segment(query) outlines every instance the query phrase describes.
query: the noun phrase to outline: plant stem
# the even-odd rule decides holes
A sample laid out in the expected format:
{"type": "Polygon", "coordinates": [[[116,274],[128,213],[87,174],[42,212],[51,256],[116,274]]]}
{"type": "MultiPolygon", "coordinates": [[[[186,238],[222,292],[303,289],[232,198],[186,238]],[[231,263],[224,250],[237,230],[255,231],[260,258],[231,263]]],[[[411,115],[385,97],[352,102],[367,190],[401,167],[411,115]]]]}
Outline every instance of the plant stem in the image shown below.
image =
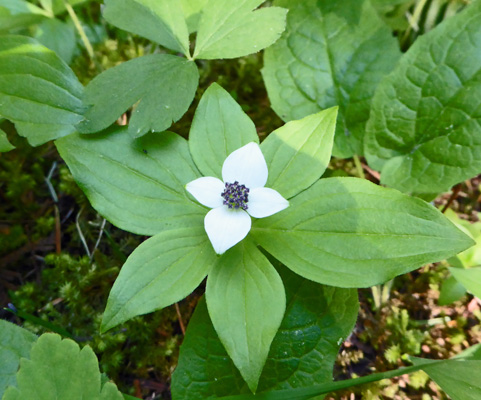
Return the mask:
{"type": "Polygon", "coordinates": [[[354,154],[353,159],[357,172],[358,176],[363,179],[365,179],[365,176],[363,168],[359,158],[356,154],[355,156],[354,154]]]}
{"type": "Polygon", "coordinates": [[[82,26],[80,21],[77,16],[72,6],[65,0],[64,1],[64,5],[67,11],[73,22],[75,27],[78,32],[83,43],[92,62],[95,62],[94,57],[95,57],[93,48],[82,26]]]}

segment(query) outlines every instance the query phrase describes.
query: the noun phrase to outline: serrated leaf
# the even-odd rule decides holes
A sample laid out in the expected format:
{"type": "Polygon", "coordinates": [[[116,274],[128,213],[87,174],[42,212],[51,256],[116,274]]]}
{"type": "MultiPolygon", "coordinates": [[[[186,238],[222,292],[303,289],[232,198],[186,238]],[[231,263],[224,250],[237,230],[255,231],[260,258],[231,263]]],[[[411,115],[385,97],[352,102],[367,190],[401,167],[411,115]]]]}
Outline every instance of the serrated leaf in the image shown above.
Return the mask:
{"type": "Polygon", "coordinates": [[[190,58],[189,45],[189,34],[183,11],[181,6],[179,0],[106,0],[103,15],[108,22],[120,28],[144,37],[172,50],[181,52],[190,58]]]}
{"type": "Polygon", "coordinates": [[[107,219],[119,228],[142,235],[154,235],[167,228],[171,229],[191,226],[192,220],[204,218],[206,209],[187,197],[184,185],[197,178],[199,174],[190,156],[186,140],[175,134],[168,132],[149,134],[134,143],[125,128],[118,128],[111,131],[93,135],[73,134],[56,142],[58,151],[67,164],[77,182],[86,194],[94,208],[107,219]]]}
{"type": "Polygon", "coordinates": [[[29,357],[31,347],[37,339],[37,336],[30,332],[18,326],[4,320],[0,320],[0,358],[1,362],[0,381],[0,397],[1,399],[7,387],[16,384],[16,374],[22,357],[29,357]]]}
{"type": "Polygon", "coordinates": [[[81,100],[83,88],[70,68],[52,51],[41,45],[33,39],[14,35],[0,36],[0,115],[14,122],[18,132],[22,136],[26,137],[31,145],[35,146],[71,133],[75,130],[74,125],[82,120],[84,108],[81,100]]]}
{"type": "Polygon", "coordinates": [[[481,2],[477,1],[461,13],[445,21],[428,33],[418,39],[402,58],[395,70],[381,82],[374,97],[370,119],[368,124],[365,151],[369,164],[374,168],[381,170],[381,182],[405,192],[414,193],[436,193],[447,191],[452,185],[478,174],[481,169],[481,117],[479,113],[479,101],[481,94],[481,2]]]}
{"type": "Polygon", "coordinates": [[[193,99],[197,88],[199,76],[195,63],[176,56],[164,54],[155,54],[137,58],[123,63],[104,72],[93,79],[86,87],[84,103],[92,107],[85,114],[85,120],[79,126],[79,131],[83,133],[90,133],[99,131],[106,128],[116,121],[118,117],[134,104],[138,102],[132,114],[129,124],[129,131],[132,136],[138,137],[150,131],[160,132],[166,130],[186,112],[193,99]]]}
{"type": "Polygon", "coordinates": [[[262,73],[273,109],[285,121],[295,120],[339,104],[339,110],[333,154],[339,157],[349,157],[355,154],[361,155],[365,126],[368,119],[372,96],[377,85],[384,75],[391,71],[400,55],[398,45],[390,30],[378,16],[368,1],[351,0],[337,1],[325,1],[309,0],[300,2],[295,0],[278,0],[275,4],[289,9],[286,30],[279,41],[265,51],[262,73]]]}
{"type": "Polygon", "coordinates": [[[0,33],[9,31],[13,29],[25,27],[38,22],[49,17],[49,14],[34,4],[23,0],[0,0],[0,33]]]}
{"type": "Polygon", "coordinates": [[[475,267],[466,269],[462,268],[455,268],[449,267],[449,270],[454,278],[476,297],[481,298],[481,267],[475,267]]]}
{"type": "Polygon", "coordinates": [[[32,347],[30,353],[30,359],[22,358],[20,364],[20,369],[17,375],[17,387],[9,387],[5,393],[3,400],[23,400],[27,399],[46,400],[59,399],[80,400],[84,399],[95,400],[123,400],[122,396],[113,383],[101,384],[101,378],[97,359],[90,346],[85,346],[81,351],[75,342],[69,339],[62,340],[59,335],[47,333],[41,336],[32,347]]]}
{"type": "Polygon", "coordinates": [[[257,220],[250,233],[258,243],[281,262],[300,275],[320,283],[342,287],[366,287],[381,283],[428,263],[442,260],[459,252],[472,245],[473,241],[456,227],[433,206],[417,198],[412,198],[397,191],[380,187],[366,180],[355,178],[325,178],[291,200],[289,208],[268,218],[257,220]]]}
{"type": "Polygon", "coordinates": [[[35,38],[46,47],[53,51],[68,64],[72,59],[77,45],[76,40],[75,29],[73,25],[65,23],[58,19],[48,19],[39,24],[35,34],[35,38]]]}
{"type": "Polygon", "coordinates": [[[229,0],[209,0],[203,9],[198,28],[194,58],[207,59],[219,59],[240,57],[257,52],[269,46],[277,40],[285,29],[285,22],[287,10],[276,7],[263,8],[253,11],[265,0],[240,0],[233,2],[229,0]]]}
{"type": "Polygon", "coordinates": [[[203,94],[196,111],[189,135],[189,147],[194,161],[203,175],[221,178],[221,170],[224,161],[231,152],[250,142],[259,142],[255,126],[251,119],[245,114],[237,102],[218,84],[213,83],[203,94]]]}
{"type": "MultiPolygon", "coordinates": [[[[358,304],[356,291],[323,286],[303,278],[282,267],[279,271],[285,285],[288,306],[280,327],[272,343],[267,360],[259,382],[258,393],[266,391],[309,386],[332,380],[332,370],[337,354],[340,342],[350,334],[357,317],[358,304]]],[[[202,400],[214,395],[218,397],[248,392],[246,385],[219,340],[210,320],[205,303],[201,301],[197,306],[188,328],[181,350],[178,366],[172,377],[172,397],[177,400],[202,400]]]]}
{"type": "Polygon", "coordinates": [[[337,107],[332,108],[306,117],[300,120],[289,122],[269,135],[261,144],[261,148],[269,168],[268,180],[266,186],[275,189],[286,198],[290,198],[307,188],[322,176],[330,161],[336,123],[337,107]]]}
{"type": "Polygon", "coordinates": [[[223,345],[252,392],[255,392],[272,342],[282,320],[286,305],[285,291],[282,281],[276,270],[262,253],[249,240],[245,240],[240,244],[219,259],[208,276],[206,288],[206,299],[210,317],[223,345]]]}
{"type": "Polygon", "coordinates": [[[201,218],[192,218],[192,226],[187,228],[165,230],[144,242],[130,255],[123,267],[110,293],[106,309],[104,313],[101,330],[105,331],[136,316],[152,312],[165,307],[181,300],[192,292],[202,281],[217,259],[203,227],[203,222],[201,218]]]}
{"type": "Polygon", "coordinates": [[[3,152],[7,152],[15,148],[9,141],[6,134],[3,130],[0,129],[0,153],[3,152]]]}

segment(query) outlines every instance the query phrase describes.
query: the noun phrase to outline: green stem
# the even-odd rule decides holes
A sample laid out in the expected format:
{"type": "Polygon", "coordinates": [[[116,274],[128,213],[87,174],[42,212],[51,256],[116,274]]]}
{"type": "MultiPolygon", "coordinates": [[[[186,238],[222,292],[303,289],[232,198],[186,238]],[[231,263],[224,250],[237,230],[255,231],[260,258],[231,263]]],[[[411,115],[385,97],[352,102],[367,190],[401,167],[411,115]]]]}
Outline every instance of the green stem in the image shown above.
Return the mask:
{"type": "Polygon", "coordinates": [[[427,2],[427,0],[420,0],[416,5],[416,6],[412,15],[408,20],[409,24],[408,28],[405,32],[402,39],[402,44],[404,45],[410,34],[412,30],[416,31],[416,33],[419,29],[419,21],[423,10],[427,2]]]}
{"type": "Polygon", "coordinates": [[[75,340],[74,336],[64,329],[42,319],[17,309],[15,310],[8,308],[4,308],[4,310],[8,311],[25,320],[35,325],[41,326],[51,331],[59,334],[65,337],[75,340]]]}
{"type": "MultiPolygon", "coordinates": [[[[222,397],[219,399],[226,400],[307,400],[319,395],[325,394],[340,390],[346,389],[351,387],[374,382],[384,379],[388,379],[418,371],[426,367],[425,363],[413,366],[400,368],[396,370],[385,372],[371,374],[364,377],[340,381],[327,383],[306,388],[291,389],[287,390],[275,391],[253,395],[241,395],[222,397]]],[[[445,360],[444,361],[440,361],[437,363],[442,363],[450,360],[445,360]]]]}
{"type": "Polygon", "coordinates": [[[84,45],[91,60],[94,62],[94,57],[95,57],[93,48],[82,26],[80,21],[77,16],[72,6],[65,0],[64,1],[64,5],[76,28],[84,45]]]}
{"type": "Polygon", "coordinates": [[[363,179],[365,179],[365,176],[363,168],[359,158],[356,154],[355,156],[354,154],[353,159],[357,172],[358,176],[363,179]]]}

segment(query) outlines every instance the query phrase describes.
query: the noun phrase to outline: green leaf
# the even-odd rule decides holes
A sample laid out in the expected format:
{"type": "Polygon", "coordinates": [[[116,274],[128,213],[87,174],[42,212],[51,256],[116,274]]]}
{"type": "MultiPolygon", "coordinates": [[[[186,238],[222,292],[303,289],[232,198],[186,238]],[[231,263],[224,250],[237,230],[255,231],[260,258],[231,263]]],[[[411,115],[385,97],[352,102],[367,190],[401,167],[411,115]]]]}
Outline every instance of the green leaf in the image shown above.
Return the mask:
{"type": "Polygon", "coordinates": [[[189,148],[196,165],[204,176],[211,176],[221,178],[221,171],[223,163],[229,154],[235,150],[250,142],[259,142],[255,126],[251,119],[244,113],[238,103],[218,84],[214,83],[203,94],[196,111],[189,135],[189,148]]]}
{"type": "Polygon", "coordinates": [[[448,305],[462,298],[466,294],[466,290],[464,286],[456,280],[453,276],[448,276],[450,277],[442,282],[438,303],[440,306],[448,305]]]}
{"type": "Polygon", "coordinates": [[[195,63],[176,56],[164,54],[155,54],[137,58],[123,63],[104,72],[93,79],[87,86],[85,92],[85,104],[93,106],[85,113],[86,120],[79,125],[79,131],[83,133],[90,133],[99,131],[108,127],[129,108],[134,104],[138,102],[132,114],[129,124],[129,131],[133,136],[138,137],[150,131],[160,132],[170,127],[172,123],[180,119],[187,110],[193,99],[197,88],[199,76],[195,63]]]}
{"type": "Polygon", "coordinates": [[[205,6],[209,0],[181,0],[181,6],[189,29],[189,33],[197,31],[200,18],[202,10],[205,6]]]}
{"type": "Polygon", "coordinates": [[[194,58],[207,59],[214,59],[235,58],[258,52],[274,43],[280,36],[284,30],[287,10],[276,7],[263,8],[253,11],[265,0],[239,0],[234,2],[230,0],[209,0],[203,9],[198,28],[194,58]]]}
{"type": "Polygon", "coordinates": [[[144,37],[172,50],[181,52],[190,58],[189,45],[189,34],[183,11],[178,0],[106,0],[103,15],[108,22],[122,29],[144,37]]]}
{"type": "Polygon", "coordinates": [[[86,345],[81,351],[75,342],[69,339],[62,340],[59,335],[47,333],[41,336],[32,347],[30,353],[30,359],[22,358],[20,364],[20,369],[17,375],[17,387],[9,387],[5,393],[3,400],[22,400],[27,399],[46,400],[59,399],[80,400],[84,399],[95,400],[122,400],[123,397],[114,384],[109,382],[102,385],[100,373],[96,356],[90,347],[86,345]]]}
{"type": "Polygon", "coordinates": [[[174,133],[150,134],[133,144],[126,128],[118,128],[112,131],[94,135],[83,135],[75,134],[57,141],[56,144],[61,156],[66,162],[75,179],[86,194],[94,208],[107,219],[119,228],[142,235],[155,235],[163,230],[191,226],[193,218],[201,221],[205,214],[205,208],[187,198],[184,185],[200,176],[189,154],[187,141],[174,133]]]}
{"type": "Polygon", "coordinates": [[[425,360],[412,357],[412,361],[415,366],[424,363],[422,368],[442,389],[453,400],[479,400],[481,397],[481,363],[479,351],[479,346],[474,346],[468,349],[468,352],[464,352],[457,356],[449,360],[449,362],[441,363],[434,360],[425,360]],[[463,353],[467,353],[467,359],[460,359],[463,355],[463,353]]]}
{"type": "Polygon", "coordinates": [[[369,1],[351,0],[337,1],[297,0],[279,0],[274,4],[289,8],[286,31],[279,41],[265,51],[263,75],[273,109],[285,121],[295,120],[339,104],[339,110],[333,154],[340,157],[349,157],[355,154],[361,155],[365,126],[368,119],[373,94],[382,77],[392,70],[400,55],[398,45],[390,30],[378,16],[369,1]]]}
{"type": "Polygon", "coordinates": [[[6,134],[3,130],[0,129],[0,153],[3,152],[7,152],[15,148],[9,141],[6,134]]]}
{"type": "Polygon", "coordinates": [[[449,267],[449,270],[456,280],[460,283],[469,291],[476,297],[481,298],[481,267],[480,266],[467,269],[457,268],[453,268],[449,267]]]}
{"type": "Polygon", "coordinates": [[[22,0],[0,0],[0,33],[8,31],[13,29],[26,27],[30,25],[38,22],[50,16],[49,14],[37,6],[29,2],[22,0]]]}
{"type": "Polygon", "coordinates": [[[198,218],[192,218],[192,227],[168,230],[162,232],[142,243],[129,257],[123,267],[110,293],[102,324],[102,331],[105,331],[136,316],[152,312],[165,307],[181,300],[192,292],[202,281],[217,259],[205,232],[202,219],[198,218]]]}
{"type": "Polygon", "coordinates": [[[16,384],[16,375],[20,362],[21,357],[29,357],[31,346],[37,340],[37,336],[30,332],[18,326],[4,320],[0,320],[0,358],[1,362],[0,385],[0,398],[2,398],[4,392],[8,386],[16,384]]]}
{"type": "Polygon", "coordinates": [[[258,243],[281,262],[300,275],[320,283],[342,287],[366,287],[381,283],[428,263],[442,260],[472,245],[473,241],[458,229],[438,210],[420,199],[412,198],[397,191],[380,187],[366,180],[355,178],[325,178],[291,200],[289,208],[268,218],[257,220],[250,233],[258,243]]]}
{"type": "MultiPolygon", "coordinates": [[[[323,286],[303,278],[282,267],[279,271],[285,285],[287,301],[287,309],[280,327],[272,343],[267,360],[259,382],[258,393],[269,390],[278,390],[295,387],[306,387],[323,382],[332,382],[332,370],[338,351],[341,338],[346,338],[350,333],[357,318],[358,304],[356,291],[323,286]]],[[[221,396],[248,392],[246,385],[222,345],[213,327],[204,300],[197,305],[194,315],[190,321],[181,349],[178,366],[172,377],[172,390],[173,398],[179,400],[202,400],[214,395],[221,396]]]]}
{"type": "Polygon", "coordinates": [[[403,57],[393,72],[383,80],[375,94],[367,130],[365,153],[371,167],[381,170],[381,182],[405,192],[416,193],[437,193],[448,190],[452,185],[478,174],[481,168],[481,117],[479,113],[479,100],[481,93],[481,1],[476,1],[462,12],[450,18],[425,35],[419,38],[403,57]]]}
{"type": "Polygon", "coordinates": [[[249,240],[245,240],[240,244],[220,258],[209,274],[206,287],[206,298],[210,316],[216,331],[227,352],[251,390],[255,392],[273,339],[281,323],[285,311],[286,301],[283,283],[277,272],[264,255],[249,240]]]}
{"type": "Polygon", "coordinates": [[[76,40],[75,29],[73,25],[65,23],[58,19],[49,19],[42,22],[38,27],[35,34],[35,38],[46,47],[53,51],[68,64],[71,62],[77,45],[76,40]]]}
{"type": "Polygon", "coordinates": [[[310,186],[322,176],[330,160],[333,143],[337,113],[337,106],[333,108],[311,115],[297,121],[292,121],[268,135],[261,145],[262,150],[269,168],[269,174],[266,186],[275,189],[286,198],[292,197],[310,186]]]}
{"type": "MultiPolygon", "coordinates": [[[[236,396],[220,397],[223,400],[307,400],[312,398],[317,395],[326,394],[334,391],[343,390],[348,388],[378,381],[384,379],[388,379],[422,370],[428,371],[433,367],[441,366],[447,368],[455,363],[460,366],[459,362],[474,361],[478,362],[471,365],[479,371],[479,363],[481,359],[481,349],[480,345],[476,345],[469,348],[453,358],[448,360],[431,360],[412,357],[415,365],[385,372],[372,374],[359,378],[351,379],[316,385],[306,388],[302,388],[287,390],[266,392],[255,395],[249,394],[243,394],[236,396]]],[[[463,370],[459,369],[460,373],[453,376],[458,379],[463,370]]],[[[469,390],[475,386],[471,384],[465,388],[469,390]]],[[[464,400],[466,399],[457,397],[453,400],[464,400]]],[[[471,377],[476,374],[470,374],[471,377]]]]}
{"type": "Polygon", "coordinates": [[[81,100],[83,88],[70,68],[52,51],[41,45],[33,39],[14,35],[0,36],[0,115],[14,122],[20,135],[26,137],[31,145],[35,146],[74,132],[74,125],[82,120],[84,108],[81,100]]]}

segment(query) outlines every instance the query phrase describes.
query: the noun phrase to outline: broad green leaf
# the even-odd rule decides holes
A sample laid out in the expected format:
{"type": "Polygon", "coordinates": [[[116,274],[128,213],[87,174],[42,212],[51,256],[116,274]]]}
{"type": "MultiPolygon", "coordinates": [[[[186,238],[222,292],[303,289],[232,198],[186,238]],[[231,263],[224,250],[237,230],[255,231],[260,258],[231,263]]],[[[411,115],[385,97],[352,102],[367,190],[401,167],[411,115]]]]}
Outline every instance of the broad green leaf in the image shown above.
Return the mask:
{"type": "Polygon", "coordinates": [[[260,142],[253,122],[243,111],[237,102],[218,84],[213,83],[203,94],[196,111],[189,135],[189,148],[195,163],[204,176],[212,176],[221,178],[221,171],[223,163],[227,156],[235,150],[250,142],[260,142]]]}
{"type": "Polygon", "coordinates": [[[67,164],[78,184],[84,191],[95,209],[112,223],[122,229],[142,235],[154,235],[168,228],[191,227],[193,220],[199,220],[200,225],[206,209],[187,197],[184,185],[197,178],[199,174],[189,154],[187,142],[179,136],[173,133],[150,134],[133,144],[126,128],[118,128],[112,131],[94,135],[83,135],[75,134],[57,141],[56,144],[60,154],[67,164]]]}
{"type": "Polygon", "coordinates": [[[186,112],[193,99],[197,88],[199,76],[195,63],[179,57],[165,54],[155,54],[137,58],[123,63],[104,72],[93,79],[86,87],[84,103],[92,107],[85,114],[86,120],[79,125],[79,131],[83,133],[96,132],[106,128],[116,121],[118,117],[134,104],[138,102],[134,109],[129,124],[129,131],[133,136],[138,137],[150,131],[160,132],[168,128],[186,112]]]}
{"type": "MultiPolygon", "coordinates": [[[[332,369],[341,340],[349,335],[357,318],[358,303],[356,291],[323,286],[298,276],[283,267],[279,271],[285,285],[287,301],[287,309],[280,327],[272,343],[267,360],[259,382],[258,392],[298,387],[306,387],[324,382],[332,382],[332,369]]],[[[230,394],[249,393],[247,387],[219,340],[210,320],[205,303],[201,301],[197,306],[194,314],[190,321],[181,350],[178,365],[172,379],[172,397],[177,400],[202,400],[214,395],[223,397],[230,394]]]]}
{"type": "Polygon", "coordinates": [[[18,326],[4,320],[0,320],[0,358],[1,362],[0,377],[0,398],[2,398],[4,392],[8,386],[16,384],[16,375],[20,362],[21,357],[29,357],[31,346],[37,340],[37,336],[30,332],[18,326]]]}
{"type": "Polygon", "coordinates": [[[295,120],[339,104],[339,108],[334,149],[334,155],[341,157],[349,157],[355,154],[361,155],[365,126],[368,119],[372,96],[377,85],[384,75],[391,71],[400,55],[397,43],[390,30],[378,16],[368,1],[353,0],[333,1],[316,1],[278,0],[275,4],[289,9],[286,30],[279,41],[265,51],[262,73],[273,109],[285,121],[295,120]]]}
{"type": "Polygon", "coordinates": [[[266,186],[275,189],[286,198],[290,198],[312,185],[317,180],[321,177],[329,163],[331,157],[337,114],[337,107],[332,108],[306,117],[300,120],[289,122],[269,135],[261,144],[261,148],[269,168],[269,174],[266,186]]]}
{"type": "Polygon", "coordinates": [[[428,360],[412,357],[412,361],[415,366],[422,365],[422,369],[431,377],[452,400],[479,400],[481,397],[481,358],[479,352],[479,345],[473,347],[444,363],[434,360],[428,360]],[[467,359],[461,359],[464,355],[467,359]]]}
{"type": "Polygon", "coordinates": [[[144,37],[172,50],[181,52],[190,58],[189,47],[189,34],[183,11],[181,6],[179,0],[106,0],[103,15],[108,22],[122,29],[144,37]]]}
{"type": "Polygon", "coordinates": [[[247,385],[232,361],[229,357],[214,328],[208,313],[204,296],[198,303],[190,320],[180,351],[178,364],[172,376],[172,398],[176,400],[203,400],[215,396],[217,397],[240,393],[250,393],[247,385]]]}
{"type": "Polygon", "coordinates": [[[9,141],[6,134],[3,130],[0,129],[0,153],[3,152],[7,152],[15,148],[9,141]]]}
{"type": "Polygon", "coordinates": [[[462,298],[466,294],[466,290],[464,286],[456,280],[453,276],[449,276],[447,279],[442,282],[438,303],[440,306],[448,305],[462,298]]]}
{"type": "Polygon", "coordinates": [[[226,350],[251,390],[255,392],[272,342],[282,321],[286,306],[286,301],[284,287],[280,276],[264,255],[249,240],[245,240],[240,244],[219,259],[208,276],[206,288],[206,299],[209,312],[213,325],[226,350]]]}
{"type": "Polygon", "coordinates": [[[26,137],[31,145],[35,146],[74,132],[74,125],[82,120],[84,108],[81,100],[83,88],[70,68],[52,51],[41,45],[33,39],[14,35],[0,36],[0,115],[14,122],[18,132],[22,136],[26,137]]]}
{"type": "Polygon", "coordinates": [[[9,387],[5,393],[3,400],[24,400],[28,399],[43,400],[61,399],[76,400],[88,399],[93,400],[123,400],[122,396],[113,383],[101,384],[101,377],[96,356],[90,347],[86,345],[81,351],[75,342],[69,339],[62,340],[59,335],[47,333],[41,336],[32,347],[30,353],[30,359],[22,358],[20,362],[20,369],[17,375],[17,387],[9,387]]]}
{"type": "Polygon", "coordinates": [[[205,6],[209,0],[181,0],[181,6],[188,26],[189,32],[193,32],[197,31],[200,17],[202,10],[205,6]]]}
{"type": "Polygon", "coordinates": [[[235,58],[258,52],[274,43],[280,36],[284,30],[287,10],[276,7],[263,8],[253,11],[265,0],[238,0],[234,2],[230,0],[209,0],[203,9],[198,26],[198,30],[194,54],[194,58],[207,59],[214,59],[235,58]]]}
{"type": "Polygon", "coordinates": [[[42,22],[38,27],[35,34],[35,38],[43,45],[53,51],[68,64],[72,59],[77,45],[76,40],[75,29],[72,24],[65,23],[58,19],[49,19],[42,22]]]}
{"type": "Polygon", "coordinates": [[[417,198],[412,198],[397,191],[380,187],[366,180],[355,178],[325,178],[291,200],[287,209],[268,218],[257,220],[250,231],[258,243],[281,262],[300,275],[320,283],[342,287],[366,287],[381,283],[428,263],[442,260],[463,250],[473,244],[472,240],[457,228],[433,206],[417,198]]]}
{"type": "Polygon", "coordinates": [[[481,266],[466,269],[458,268],[449,268],[449,270],[456,280],[460,283],[469,291],[476,297],[481,298],[481,266]]]}
{"type": "Polygon", "coordinates": [[[416,193],[437,193],[448,190],[452,185],[478,174],[481,169],[481,117],[479,110],[481,91],[481,1],[476,1],[462,12],[440,24],[429,33],[419,38],[403,57],[393,72],[381,82],[374,96],[365,145],[365,153],[370,166],[381,171],[381,182],[405,192],[416,193]]]}
{"type": "Polygon", "coordinates": [[[192,218],[192,227],[168,230],[162,232],[142,243],[129,257],[123,267],[110,293],[102,324],[102,331],[105,331],[136,316],[148,313],[165,307],[181,300],[192,292],[203,280],[212,266],[216,262],[217,257],[206,235],[201,218],[192,218]]]}
{"type": "Polygon", "coordinates": [[[22,0],[0,0],[0,33],[8,31],[13,29],[26,27],[30,25],[38,22],[50,16],[48,13],[30,2],[22,0]]]}
{"type": "MultiPolygon", "coordinates": [[[[221,397],[218,399],[227,400],[306,400],[311,399],[315,396],[332,392],[346,389],[364,384],[392,378],[422,370],[429,373],[434,369],[436,378],[442,377],[438,380],[442,384],[454,385],[459,391],[451,391],[451,393],[459,394],[473,393],[477,396],[479,388],[479,381],[478,377],[481,365],[480,345],[475,345],[465,351],[459,355],[449,360],[433,360],[417,358],[413,357],[414,366],[400,368],[396,370],[371,374],[364,377],[311,386],[307,388],[302,388],[265,392],[256,395],[248,394],[244,394],[233,396],[221,397]],[[442,374],[436,374],[438,367],[444,372],[448,370],[453,365],[453,374],[448,379],[442,374]],[[476,379],[467,385],[462,379],[467,377],[476,379]],[[464,376],[464,374],[470,366],[474,370],[464,376]]],[[[453,397],[453,400],[466,400],[477,399],[478,397],[453,397]]]]}

